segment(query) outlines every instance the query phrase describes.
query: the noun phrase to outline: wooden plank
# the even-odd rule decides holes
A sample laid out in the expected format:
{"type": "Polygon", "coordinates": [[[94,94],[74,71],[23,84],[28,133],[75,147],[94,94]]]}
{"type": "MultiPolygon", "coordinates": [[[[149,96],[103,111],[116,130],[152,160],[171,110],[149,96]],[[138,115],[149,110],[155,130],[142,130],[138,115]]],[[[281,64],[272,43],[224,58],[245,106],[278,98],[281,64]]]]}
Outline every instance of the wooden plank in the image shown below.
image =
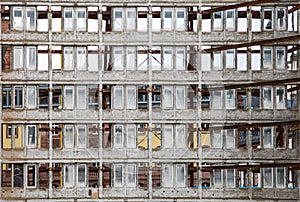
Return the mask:
{"type": "Polygon", "coordinates": [[[288,13],[292,13],[297,10],[300,9],[300,5],[296,5],[298,6],[295,6],[289,10],[288,9],[288,13]]]}

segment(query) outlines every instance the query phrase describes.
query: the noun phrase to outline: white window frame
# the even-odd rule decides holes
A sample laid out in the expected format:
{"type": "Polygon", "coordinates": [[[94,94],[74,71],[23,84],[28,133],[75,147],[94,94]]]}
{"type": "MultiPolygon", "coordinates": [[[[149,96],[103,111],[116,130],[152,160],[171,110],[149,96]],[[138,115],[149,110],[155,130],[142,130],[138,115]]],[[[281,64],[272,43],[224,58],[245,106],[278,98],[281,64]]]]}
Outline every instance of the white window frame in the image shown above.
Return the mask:
{"type": "Polygon", "coordinates": [[[174,18],[173,14],[174,16],[174,12],[172,8],[163,8],[163,30],[166,31],[172,31],[174,27],[173,22],[174,24],[173,20],[174,18]],[[168,13],[171,12],[171,18],[167,17],[169,18],[166,18],[166,13],[168,13]]]}
{"type": "Polygon", "coordinates": [[[86,125],[77,125],[77,148],[81,148],[83,149],[87,147],[87,129],[86,125]],[[85,133],[81,134],[80,130],[81,128],[83,132],[84,130],[84,132],[85,133]],[[83,142],[81,144],[80,138],[82,138],[83,142]]]}
{"type": "Polygon", "coordinates": [[[13,107],[19,109],[23,109],[24,107],[24,90],[23,86],[14,86],[13,89],[13,98],[12,96],[13,103],[13,107]],[[22,96],[20,99],[19,94],[19,93],[17,92],[21,91],[22,92],[22,96]],[[16,101],[17,101],[21,102],[21,106],[20,104],[16,105],[16,101]]]}
{"type": "Polygon", "coordinates": [[[287,13],[287,11],[285,7],[277,7],[276,10],[276,26],[277,30],[281,31],[286,30],[287,13]],[[283,19],[283,24],[284,25],[280,26],[281,22],[280,24],[281,19],[277,18],[280,16],[278,16],[278,12],[281,8],[282,10],[283,8],[284,14],[282,21],[283,19]]]}
{"type": "Polygon", "coordinates": [[[123,8],[114,8],[113,11],[113,31],[123,31],[124,27],[124,13],[123,8]],[[121,18],[118,17],[117,19],[116,14],[117,12],[121,12],[121,16],[122,14],[121,18]]]}
{"type": "Polygon", "coordinates": [[[165,109],[173,109],[174,105],[174,90],[173,86],[163,86],[162,89],[163,94],[162,99],[162,107],[165,109]]]}
{"type": "Polygon", "coordinates": [[[63,21],[63,25],[64,31],[73,31],[74,27],[74,13],[73,8],[67,7],[68,8],[64,8],[63,14],[64,12],[63,21]],[[67,12],[70,12],[71,11],[72,18],[71,16],[71,18],[67,18],[66,15],[67,12]]]}
{"type": "Polygon", "coordinates": [[[162,134],[163,142],[163,148],[166,149],[172,149],[173,147],[173,126],[171,125],[164,125],[163,130],[163,136],[162,134]]]}
{"type": "Polygon", "coordinates": [[[273,135],[274,132],[273,127],[263,127],[263,147],[266,148],[273,148],[273,137],[274,133],[273,135]],[[269,130],[272,132],[269,134],[265,133],[269,130]],[[270,143],[266,144],[267,140],[268,138],[270,141],[270,143]]]}
{"type": "Polygon", "coordinates": [[[223,170],[213,170],[213,186],[216,188],[221,188],[223,185],[223,170]],[[220,183],[217,184],[216,181],[216,171],[220,172],[220,183]]]}
{"type": "Polygon", "coordinates": [[[72,47],[64,47],[63,52],[64,52],[63,57],[64,64],[63,66],[64,70],[73,70],[74,68],[74,48],[72,47]]]}
{"type": "Polygon", "coordinates": [[[236,185],[236,170],[234,169],[227,169],[226,172],[226,188],[234,188],[236,185]],[[233,177],[231,180],[229,177],[229,172],[232,172],[233,170],[233,177]],[[231,186],[229,182],[231,181],[231,183],[233,183],[231,186]]]}
{"type": "Polygon", "coordinates": [[[64,89],[64,100],[63,105],[64,103],[64,109],[73,109],[74,107],[74,87],[72,86],[65,86],[64,89]],[[68,96],[67,91],[71,91],[72,92],[70,96],[69,94],[68,96]],[[69,102],[70,100],[70,104],[69,102]]]}
{"type": "Polygon", "coordinates": [[[27,46],[26,49],[26,66],[28,70],[36,70],[37,56],[36,47],[34,46],[27,46]]]}
{"type": "Polygon", "coordinates": [[[263,47],[263,67],[266,69],[272,69],[273,63],[273,51],[272,47],[263,47]],[[269,55],[270,55],[270,62],[268,58],[268,60],[265,59],[267,58],[266,53],[267,55],[266,51],[271,52],[267,54],[269,55]]]}
{"type": "Polygon", "coordinates": [[[163,47],[163,70],[172,70],[173,68],[173,51],[172,47],[163,47]]]}
{"type": "Polygon", "coordinates": [[[77,181],[77,186],[80,187],[86,187],[87,185],[87,175],[88,177],[87,172],[87,168],[86,164],[79,164],[75,167],[77,167],[76,177],[77,181]],[[82,166],[83,166],[84,170],[84,182],[79,182],[79,167],[82,166]]]}
{"type": "Polygon", "coordinates": [[[221,130],[213,130],[211,135],[212,141],[211,140],[212,144],[211,143],[212,147],[213,148],[222,148],[223,146],[223,131],[221,130]]]}
{"type": "Polygon", "coordinates": [[[127,169],[126,173],[127,179],[126,185],[127,183],[127,187],[136,187],[137,185],[137,169],[136,164],[127,164],[126,169],[127,169]]]}
{"type": "Polygon", "coordinates": [[[212,103],[213,109],[222,109],[223,94],[222,91],[218,90],[219,91],[213,91],[212,96],[213,94],[213,101],[212,103]],[[217,98],[216,93],[218,93],[220,95],[218,99],[217,98]]]}
{"type": "Polygon", "coordinates": [[[175,176],[175,187],[186,187],[186,165],[184,164],[176,164],[175,167],[176,168],[175,171],[176,175],[175,176]],[[183,171],[183,175],[182,178],[183,176],[183,181],[181,181],[182,179],[179,179],[180,176],[177,174],[179,174],[178,169],[180,169],[180,167],[184,169],[183,171]]]}
{"type": "Polygon", "coordinates": [[[169,188],[173,187],[173,165],[171,164],[162,164],[162,186],[163,188],[167,187],[169,188]]]}
{"type": "Polygon", "coordinates": [[[115,164],[114,167],[114,187],[123,187],[124,185],[124,165],[120,164],[115,164]],[[117,167],[121,168],[121,182],[117,182],[117,177],[116,175],[117,171],[117,167]]]}
{"type": "Polygon", "coordinates": [[[37,106],[37,93],[36,86],[27,86],[26,100],[27,104],[27,108],[30,109],[35,109],[37,106]],[[34,90],[33,95],[29,93],[30,89],[34,90]],[[32,104],[28,101],[31,100],[33,105],[30,105],[32,104]]]}
{"type": "Polygon", "coordinates": [[[137,91],[136,86],[127,86],[126,89],[127,89],[126,100],[126,105],[127,109],[136,109],[137,101],[137,91]]]}
{"type": "Polygon", "coordinates": [[[114,57],[113,66],[113,70],[120,71],[124,70],[124,54],[123,47],[113,47],[113,59],[114,57]]]}
{"type": "Polygon", "coordinates": [[[213,30],[215,31],[219,31],[223,30],[223,12],[221,11],[217,11],[219,12],[214,12],[213,15],[213,30]],[[220,14],[220,18],[216,18],[217,13],[218,14],[220,14]]]}
{"type": "Polygon", "coordinates": [[[272,31],[274,28],[274,13],[273,8],[265,7],[263,8],[262,9],[263,21],[262,26],[263,24],[263,30],[266,31],[272,31]],[[271,29],[267,29],[266,26],[267,26],[269,22],[265,22],[268,20],[266,19],[265,18],[265,11],[268,11],[266,10],[271,10],[271,16],[272,14],[271,19],[271,29]]]}
{"type": "Polygon", "coordinates": [[[26,7],[26,30],[35,30],[36,28],[36,19],[37,21],[36,13],[36,9],[33,7],[26,7]],[[30,17],[28,17],[28,11],[33,11],[34,16],[33,17],[33,24],[31,27],[30,17]]]}
{"type": "Polygon", "coordinates": [[[176,125],[175,141],[175,145],[177,146],[174,146],[178,149],[182,149],[186,148],[186,126],[184,125],[176,125]],[[183,132],[181,135],[180,131],[184,131],[183,132]]]}
{"type": "Polygon", "coordinates": [[[262,88],[262,101],[263,109],[273,109],[273,88],[270,86],[266,86],[262,88]],[[269,95],[267,98],[266,90],[269,89],[270,89],[271,94],[270,95],[270,100],[268,99],[269,95]]]}
{"type": "Polygon", "coordinates": [[[114,145],[113,143],[114,148],[123,148],[124,146],[124,126],[119,124],[115,124],[117,125],[114,125],[114,143],[113,141],[114,145]],[[121,129],[121,132],[117,131],[118,128],[121,129]]]}
{"type": "Polygon", "coordinates": [[[26,140],[27,144],[27,147],[30,148],[36,148],[37,146],[37,129],[36,125],[28,125],[26,126],[27,132],[27,142],[26,140]],[[30,135],[31,136],[33,136],[29,132],[29,128],[32,128],[30,127],[34,128],[34,137],[33,138],[33,140],[32,138],[32,137],[30,139],[30,135]],[[34,141],[34,144],[30,143],[32,142],[32,140],[34,141]]]}
{"type": "Polygon", "coordinates": [[[186,90],[185,86],[176,86],[175,88],[176,92],[176,96],[175,103],[176,109],[185,109],[186,107],[186,90]],[[180,95],[181,93],[179,92],[183,92],[183,97],[180,97],[180,95]]]}
{"type": "Polygon", "coordinates": [[[75,172],[74,165],[70,164],[66,164],[64,165],[63,166],[63,172],[64,170],[63,174],[64,178],[63,176],[64,187],[73,187],[75,184],[75,172]],[[66,172],[67,168],[71,168],[70,169],[72,172],[68,177],[70,177],[70,182],[67,182],[67,171],[66,172]]]}
{"type": "Polygon", "coordinates": [[[78,86],[77,89],[77,97],[76,95],[77,99],[77,109],[86,109],[87,103],[87,98],[86,100],[87,96],[87,91],[85,86],[78,86]],[[79,94],[80,95],[79,91],[84,91],[84,95],[82,101],[84,101],[84,103],[80,103],[80,98],[79,94]]]}
{"type": "Polygon", "coordinates": [[[277,167],[276,170],[276,187],[279,188],[286,188],[286,168],[280,167],[282,168],[277,167]],[[280,185],[278,182],[279,178],[278,171],[279,169],[283,169],[283,185],[280,185]]]}
{"type": "Polygon", "coordinates": [[[176,47],[176,70],[178,71],[182,71],[186,70],[186,49],[183,47],[176,47]]]}
{"type": "Polygon", "coordinates": [[[285,86],[277,86],[276,89],[276,109],[279,110],[286,109],[286,90],[285,86]],[[283,96],[282,101],[281,103],[278,95],[278,90],[283,90],[283,96]]]}
{"type": "Polygon", "coordinates": [[[225,147],[227,149],[234,149],[236,144],[236,136],[235,132],[237,132],[233,129],[228,129],[226,130],[226,134],[225,138],[226,136],[225,140],[226,138],[225,147]],[[230,138],[232,138],[232,142],[229,141],[231,141],[230,138]],[[233,133],[231,134],[230,132],[232,131],[233,133]],[[233,137],[230,137],[231,136],[233,137]]]}
{"type": "Polygon", "coordinates": [[[136,30],[137,25],[136,21],[137,21],[136,9],[134,8],[127,8],[126,11],[126,30],[129,31],[136,30]],[[133,13],[133,16],[130,16],[129,13],[133,13]]]}
{"type": "Polygon", "coordinates": [[[86,31],[87,25],[87,12],[85,8],[77,8],[76,13],[76,27],[77,31],[86,31]],[[84,18],[79,18],[79,12],[84,12],[84,18]]]}
{"type": "Polygon", "coordinates": [[[129,70],[136,70],[136,48],[134,47],[127,47],[127,53],[125,59],[126,57],[126,69],[129,70]]]}
{"type": "Polygon", "coordinates": [[[16,30],[23,30],[23,20],[24,12],[22,7],[13,7],[13,29],[16,30]],[[15,15],[15,11],[21,11],[21,17],[16,17],[15,15]]]}
{"type": "Polygon", "coordinates": [[[26,169],[26,181],[25,179],[26,183],[26,188],[36,188],[37,186],[37,180],[38,176],[37,171],[38,173],[37,169],[37,166],[34,164],[27,164],[25,165],[26,169]],[[29,167],[33,167],[35,171],[34,176],[35,174],[34,178],[35,182],[33,183],[36,185],[32,186],[29,186],[28,183],[28,169],[29,167]]]}
{"type": "Polygon", "coordinates": [[[175,30],[178,31],[186,31],[186,26],[187,28],[186,23],[187,25],[186,20],[186,9],[184,8],[176,8],[175,11],[176,19],[175,26],[175,30]],[[183,12],[184,15],[183,18],[179,18],[178,15],[179,12],[183,12]]]}
{"type": "Polygon", "coordinates": [[[228,49],[230,50],[226,50],[225,55],[225,68],[230,69],[234,69],[235,67],[235,49],[228,49]]]}
{"type": "Polygon", "coordinates": [[[13,69],[15,70],[19,69],[23,69],[24,61],[23,63],[23,58],[24,50],[23,46],[14,46],[13,49],[14,53],[13,51],[14,54],[12,55],[14,56],[13,59],[13,69]],[[16,59],[20,60],[18,61],[20,62],[16,62],[16,59]]]}
{"type": "Polygon", "coordinates": [[[137,147],[137,134],[136,125],[134,124],[128,124],[127,127],[127,134],[126,132],[127,140],[127,148],[134,149],[137,147]]]}
{"type": "Polygon", "coordinates": [[[124,107],[124,91],[123,86],[114,86],[113,89],[113,109],[123,109],[124,107]],[[118,96],[117,93],[119,90],[121,93],[122,94],[118,96]]]}
{"type": "Polygon", "coordinates": [[[264,174],[263,178],[264,188],[273,188],[273,168],[264,168],[263,171],[263,176],[264,174]],[[269,179],[267,179],[267,170],[270,170],[271,172],[269,177],[271,178],[269,179]],[[267,181],[270,180],[270,182],[267,181]]]}
{"type": "Polygon", "coordinates": [[[236,102],[235,104],[236,98],[236,94],[235,89],[228,89],[230,90],[225,90],[226,96],[225,102],[226,108],[227,109],[235,109],[236,107],[236,102]],[[230,93],[231,92],[233,93],[230,93]]]}
{"type": "Polygon", "coordinates": [[[222,70],[223,68],[223,51],[217,51],[212,53],[213,55],[213,69],[216,70],[222,70]]]}
{"type": "Polygon", "coordinates": [[[76,62],[78,71],[79,70],[86,70],[87,64],[87,52],[86,47],[77,47],[76,56],[77,61],[76,62]]]}
{"type": "Polygon", "coordinates": [[[286,69],[286,50],[284,46],[280,46],[276,47],[276,66],[275,64],[276,69],[286,69]],[[280,61],[280,57],[278,56],[282,55],[281,59],[280,61]],[[279,54],[279,52],[283,53],[284,54],[279,54]]]}
{"type": "Polygon", "coordinates": [[[235,10],[233,9],[229,9],[231,10],[226,10],[225,13],[226,17],[225,15],[226,19],[226,27],[225,25],[226,30],[230,31],[234,31],[235,29],[235,10]],[[233,18],[228,18],[228,16],[229,12],[233,12],[232,17],[233,18]]]}
{"type": "Polygon", "coordinates": [[[253,46],[250,48],[254,51],[259,51],[259,53],[253,52],[251,52],[251,70],[257,71],[261,70],[261,65],[262,57],[261,50],[262,52],[261,47],[262,46],[253,46]]]}
{"type": "Polygon", "coordinates": [[[69,149],[74,148],[74,125],[64,125],[64,129],[63,142],[64,148],[65,148],[69,149]],[[69,138],[68,130],[71,130],[72,133],[69,135],[71,135],[69,138]]]}

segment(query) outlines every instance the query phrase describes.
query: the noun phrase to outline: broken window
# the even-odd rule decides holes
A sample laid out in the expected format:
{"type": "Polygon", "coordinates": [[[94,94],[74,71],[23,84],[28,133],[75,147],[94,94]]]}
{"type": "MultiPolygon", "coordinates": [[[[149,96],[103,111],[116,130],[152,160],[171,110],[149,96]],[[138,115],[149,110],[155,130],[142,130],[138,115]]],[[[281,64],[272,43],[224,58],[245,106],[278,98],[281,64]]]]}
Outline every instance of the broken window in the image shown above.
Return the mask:
{"type": "Polygon", "coordinates": [[[277,29],[280,30],[285,30],[286,28],[286,9],[284,8],[277,8],[276,16],[277,22],[277,29]]]}
{"type": "Polygon", "coordinates": [[[39,148],[48,149],[49,145],[49,128],[48,124],[39,124],[38,127],[38,146],[39,148]]]}
{"type": "MultiPolygon", "coordinates": [[[[52,169],[53,174],[52,185],[54,188],[61,187],[62,185],[62,164],[60,163],[55,163],[53,166],[53,171],[52,169]]],[[[65,175],[65,172],[64,173],[65,175]]]]}
{"type": "Polygon", "coordinates": [[[251,138],[252,143],[252,147],[255,148],[261,148],[261,143],[260,145],[261,140],[260,133],[261,135],[260,128],[255,128],[251,131],[251,135],[252,139],[251,138]]]}
{"type": "Polygon", "coordinates": [[[187,176],[187,186],[191,188],[198,188],[198,163],[188,163],[187,176]]]}
{"type": "Polygon", "coordinates": [[[186,99],[187,101],[187,108],[190,109],[196,109],[197,107],[197,85],[190,85],[187,90],[187,92],[188,90],[186,99]]]}
{"type": "Polygon", "coordinates": [[[176,101],[175,103],[176,109],[184,109],[186,108],[185,104],[186,98],[186,94],[185,90],[186,92],[185,86],[176,86],[176,101]]]}
{"type": "Polygon", "coordinates": [[[286,109],[286,96],[285,87],[283,86],[278,86],[280,87],[276,87],[276,109],[286,109]]]}
{"type": "Polygon", "coordinates": [[[38,91],[39,95],[39,109],[47,109],[49,104],[49,98],[48,85],[39,85],[38,91]]]}
{"type": "Polygon", "coordinates": [[[68,165],[65,165],[63,166],[64,170],[63,175],[64,173],[64,187],[73,187],[75,184],[74,179],[75,175],[74,177],[75,174],[74,165],[66,164],[68,165]]]}
{"type": "MultiPolygon", "coordinates": [[[[88,186],[91,187],[98,187],[99,185],[99,174],[98,170],[99,166],[98,163],[89,163],[88,166],[88,186]]],[[[102,178],[103,177],[104,179],[104,175],[106,174],[105,168],[106,168],[103,164],[103,169],[105,170],[102,170],[103,174],[102,178]]],[[[103,186],[104,188],[106,187],[104,186],[103,186]]]]}
{"type": "Polygon", "coordinates": [[[295,189],[297,186],[297,178],[296,171],[291,169],[290,167],[288,170],[288,178],[287,176],[288,182],[288,188],[291,189],[295,189]]]}
{"type": "Polygon", "coordinates": [[[204,109],[209,109],[210,107],[210,92],[209,92],[207,87],[206,85],[202,85],[203,92],[201,92],[201,108],[204,109]]]}
{"type": "Polygon", "coordinates": [[[52,140],[53,144],[52,147],[55,148],[62,148],[62,143],[63,145],[62,138],[63,140],[62,135],[62,126],[63,128],[62,124],[53,124],[52,127],[51,132],[52,130],[52,140]]]}
{"type": "Polygon", "coordinates": [[[161,106],[161,85],[153,85],[152,88],[153,88],[152,95],[152,108],[160,108],[161,106]]]}
{"type": "Polygon", "coordinates": [[[276,47],[276,69],[285,69],[286,67],[286,60],[285,47],[276,47]]]}
{"type": "Polygon", "coordinates": [[[223,66],[223,52],[221,51],[215,51],[217,52],[213,52],[213,69],[216,70],[222,70],[223,66]]]}
{"type": "Polygon", "coordinates": [[[127,148],[136,148],[136,143],[137,139],[136,134],[136,125],[132,124],[128,124],[127,127],[127,148]]]}
{"type": "Polygon", "coordinates": [[[48,53],[48,46],[38,46],[38,62],[37,60],[38,66],[38,71],[48,71],[49,66],[48,53]]]}
{"type": "Polygon", "coordinates": [[[28,70],[36,70],[36,47],[27,47],[26,50],[26,66],[28,70]]]}
{"type": "Polygon", "coordinates": [[[233,169],[227,169],[226,172],[226,188],[234,188],[235,186],[235,181],[236,183],[235,178],[235,170],[233,169]]]}
{"type": "Polygon", "coordinates": [[[219,188],[223,186],[223,170],[213,170],[213,183],[215,188],[219,188]]]}
{"type": "Polygon", "coordinates": [[[237,51],[237,70],[240,71],[247,71],[247,48],[238,48],[237,51]]]}
{"type": "Polygon", "coordinates": [[[52,105],[53,109],[62,109],[62,87],[63,89],[62,85],[53,85],[52,101],[52,105]]]}
{"type": "Polygon", "coordinates": [[[36,148],[37,144],[37,134],[36,125],[27,125],[27,147],[30,148],[36,148]]]}
{"type": "Polygon", "coordinates": [[[119,164],[115,164],[117,165],[114,165],[114,187],[122,187],[124,184],[124,166],[119,164]]]}
{"type": "Polygon", "coordinates": [[[271,127],[264,127],[262,128],[263,132],[263,143],[264,141],[263,147],[266,148],[273,148],[273,128],[271,127]]]}
{"type": "Polygon", "coordinates": [[[77,65],[77,69],[80,70],[86,70],[86,60],[87,62],[86,53],[86,48],[84,47],[77,47],[77,62],[76,60],[77,65]]]}
{"type": "Polygon", "coordinates": [[[112,136],[113,131],[112,128],[112,124],[106,123],[104,123],[103,126],[103,148],[112,148],[112,144],[113,138],[112,140],[113,134],[112,136]]]}
{"type": "Polygon", "coordinates": [[[5,109],[11,109],[12,101],[12,87],[8,85],[4,85],[2,88],[2,108],[5,109]]]}
{"type": "Polygon", "coordinates": [[[176,164],[175,169],[176,167],[175,185],[175,187],[186,187],[186,168],[185,164],[176,164]]]}
{"type": "Polygon", "coordinates": [[[276,168],[276,187],[279,188],[285,188],[286,186],[286,169],[282,167],[280,168],[276,168]]]}
{"type": "Polygon", "coordinates": [[[226,30],[230,31],[234,31],[235,29],[235,10],[226,10],[226,30]]]}
{"type": "Polygon", "coordinates": [[[86,187],[87,181],[86,183],[86,178],[87,174],[86,165],[84,164],[80,164],[78,165],[77,166],[77,186],[80,187],[86,187]]]}
{"type": "MultiPolygon", "coordinates": [[[[202,15],[202,28],[201,26],[202,32],[211,32],[211,14],[206,14],[208,15],[202,15]]],[[[210,7],[202,7],[201,5],[201,11],[208,10],[212,8],[210,7]]]]}
{"type": "Polygon", "coordinates": [[[47,163],[43,164],[39,164],[38,167],[38,180],[37,178],[38,182],[36,183],[38,183],[38,187],[41,189],[48,189],[49,185],[48,184],[49,178],[48,167],[49,169],[49,164],[45,164],[47,163]]]}
{"type": "Polygon", "coordinates": [[[28,187],[32,188],[36,187],[37,183],[37,176],[36,169],[36,165],[26,165],[27,178],[26,181],[26,187],[28,187]]]}
{"type": "Polygon", "coordinates": [[[13,68],[16,69],[23,69],[23,47],[21,46],[15,46],[13,50],[14,50],[14,61],[13,65],[14,64],[13,68]]]}
{"type": "Polygon", "coordinates": [[[73,109],[74,105],[74,87],[70,86],[66,86],[64,89],[64,109],[73,109]]]}
{"type": "Polygon", "coordinates": [[[152,125],[151,129],[150,134],[152,137],[152,150],[157,150],[161,149],[162,143],[162,138],[161,133],[162,135],[162,128],[161,124],[152,124],[152,125]]]}
{"type": "Polygon", "coordinates": [[[113,59],[114,57],[113,66],[113,70],[123,70],[124,68],[124,61],[123,48],[121,47],[114,47],[113,50],[113,59]]]}
{"type": "Polygon", "coordinates": [[[88,124],[88,142],[89,148],[99,148],[99,133],[97,124],[88,124]]]}
{"type": "Polygon", "coordinates": [[[211,137],[212,139],[212,148],[222,148],[223,146],[223,135],[222,130],[213,130],[212,133],[211,137]]]}
{"type": "Polygon", "coordinates": [[[123,126],[124,125],[114,125],[114,148],[123,148],[124,143],[123,126]]]}
{"type": "Polygon", "coordinates": [[[273,28],[273,12],[272,8],[263,8],[263,26],[264,30],[269,31],[267,30],[272,30],[273,28]]]}
{"type": "Polygon", "coordinates": [[[262,104],[264,109],[273,109],[273,92],[272,87],[268,86],[264,87],[263,86],[262,92],[263,90],[262,95],[262,104]]]}
{"type": "Polygon", "coordinates": [[[138,141],[137,144],[138,148],[143,150],[148,149],[148,124],[138,124],[137,141],[138,141]]]}
{"type": "Polygon", "coordinates": [[[64,138],[63,136],[64,144],[64,148],[74,148],[74,126],[72,125],[65,125],[64,128],[64,138]]]}
{"type": "Polygon", "coordinates": [[[147,109],[148,107],[148,99],[147,90],[147,86],[138,86],[138,109],[147,109]]]}
{"type": "Polygon", "coordinates": [[[251,91],[251,109],[260,109],[260,88],[252,88],[251,91]]]}
{"type": "Polygon", "coordinates": [[[235,102],[236,98],[235,97],[235,89],[231,89],[229,90],[225,90],[226,96],[225,102],[226,106],[226,109],[235,109],[235,105],[236,107],[235,102]]]}
{"type": "Polygon", "coordinates": [[[247,93],[246,89],[243,89],[239,88],[235,90],[237,90],[237,107],[238,109],[247,110],[247,93]]]}
{"type": "Polygon", "coordinates": [[[246,148],[246,144],[247,140],[246,141],[247,137],[247,130],[238,130],[238,147],[241,148],[246,148]]]}
{"type": "Polygon", "coordinates": [[[98,47],[96,46],[88,46],[88,71],[94,71],[92,72],[98,71],[98,47]]]}
{"type": "Polygon", "coordinates": [[[219,12],[214,12],[213,15],[213,28],[215,31],[219,31],[223,29],[223,12],[221,11],[217,11],[219,12]]]}
{"type": "Polygon", "coordinates": [[[23,28],[23,11],[22,7],[13,7],[13,29],[16,30],[22,30],[23,28]]]}
{"type": "Polygon", "coordinates": [[[113,100],[112,98],[113,102],[113,109],[123,109],[124,105],[124,101],[123,88],[122,86],[114,86],[113,91],[114,89],[113,100]]]}
{"type": "Polygon", "coordinates": [[[273,64],[272,49],[271,47],[263,47],[263,67],[269,69],[271,69],[273,64]]]}
{"type": "Polygon", "coordinates": [[[226,50],[226,57],[225,59],[226,63],[225,67],[229,69],[231,69],[235,68],[235,50],[233,49],[228,49],[230,50],[226,50]]]}
{"type": "Polygon", "coordinates": [[[103,163],[102,178],[102,184],[103,188],[106,188],[111,187],[111,183],[112,173],[111,164],[109,163],[103,163]]]}
{"type": "Polygon", "coordinates": [[[144,71],[146,71],[148,68],[148,59],[149,59],[147,47],[139,46],[138,47],[137,64],[137,70],[144,71]]]}
{"type": "Polygon", "coordinates": [[[137,93],[136,86],[128,86],[126,87],[127,91],[126,103],[127,109],[136,109],[136,105],[137,101],[136,102],[137,95],[136,95],[137,93]]]}
{"type": "Polygon", "coordinates": [[[173,97],[174,93],[173,90],[173,86],[163,86],[163,90],[162,105],[164,109],[172,109],[173,107],[173,97]]]}
{"type": "Polygon", "coordinates": [[[172,149],[173,147],[173,126],[171,125],[164,125],[163,132],[163,136],[162,134],[163,140],[163,148],[172,149]]]}
{"type": "Polygon", "coordinates": [[[99,96],[98,98],[99,94],[98,87],[97,85],[89,85],[88,88],[88,101],[89,109],[95,109],[95,110],[99,109],[99,96]]]}
{"type": "Polygon", "coordinates": [[[2,166],[1,173],[2,171],[1,176],[2,176],[1,181],[1,187],[11,187],[12,185],[12,165],[14,164],[2,163],[1,166],[2,166]]]}
{"type": "Polygon", "coordinates": [[[64,31],[72,31],[73,29],[73,21],[74,23],[73,14],[73,9],[71,8],[65,8],[64,11],[64,22],[63,27],[64,25],[64,31]]]}
{"type": "Polygon", "coordinates": [[[65,47],[64,50],[64,70],[73,70],[74,68],[74,64],[73,47],[65,47]]]}
{"type": "Polygon", "coordinates": [[[261,186],[261,179],[262,181],[261,176],[261,172],[259,168],[257,169],[252,170],[252,182],[251,180],[253,188],[260,188],[261,186]]]}
{"type": "Polygon", "coordinates": [[[251,49],[251,70],[252,70],[256,71],[261,70],[261,53],[260,48],[262,47],[258,46],[252,46],[251,49]]]}
{"type": "Polygon", "coordinates": [[[11,67],[11,62],[12,46],[10,45],[2,45],[2,70],[5,71],[10,71],[12,66],[11,67]]]}
{"type": "Polygon", "coordinates": [[[77,109],[86,109],[86,87],[84,86],[78,86],[77,89],[77,109]]]}
{"type": "Polygon", "coordinates": [[[298,101],[297,99],[298,95],[298,91],[296,90],[294,90],[298,88],[297,85],[288,85],[287,88],[288,88],[287,91],[287,109],[297,109],[298,105],[298,101]]]}
{"type": "MultiPolygon", "coordinates": [[[[196,124],[188,124],[187,129],[188,134],[187,141],[188,148],[193,149],[197,149],[198,147],[198,139],[197,128],[196,124]]],[[[203,132],[201,135],[203,136],[203,132]]],[[[210,144],[210,139],[209,142],[210,144]]],[[[203,140],[203,137],[202,138],[203,140]]],[[[203,144],[203,141],[202,142],[203,144]]]]}
{"type": "MultiPolygon", "coordinates": [[[[298,29],[298,14],[297,12],[293,12],[289,13],[288,11],[288,31],[297,31],[298,29]]],[[[293,8],[293,6],[289,6],[288,8],[289,10],[293,8]]]]}
{"type": "Polygon", "coordinates": [[[213,109],[222,109],[222,105],[223,101],[222,91],[213,91],[213,101],[212,103],[213,109]]]}
{"type": "Polygon", "coordinates": [[[225,135],[226,139],[226,143],[225,145],[226,149],[230,149],[235,148],[235,130],[233,129],[230,129],[226,130],[226,137],[225,135]]]}
{"type": "Polygon", "coordinates": [[[263,181],[264,185],[264,188],[272,188],[273,186],[273,169],[271,168],[265,168],[263,169],[264,173],[263,181]]]}
{"type": "Polygon", "coordinates": [[[181,148],[186,148],[186,138],[185,125],[176,125],[176,126],[175,142],[176,148],[180,149],[181,148]]]}
{"type": "Polygon", "coordinates": [[[86,148],[86,137],[87,133],[86,129],[86,125],[78,125],[77,128],[77,148],[86,148]]]}
{"type": "MultiPolygon", "coordinates": [[[[88,21],[87,19],[88,27],[88,32],[98,32],[99,29],[98,24],[98,9],[100,9],[96,6],[94,7],[89,7],[87,8],[88,12],[88,21]]],[[[106,7],[102,7],[103,11],[105,11],[106,7]]],[[[106,25],[106,24],[104,23],[103,26],[104,29],[106,25]]],[[[101,22],[105,22],[105,20],[104,20],[101,22]]]]}
{"type": "Polygon", "coordinates": [[[113,31],[123,31],[123,9],[121,8],[114,8],[113,11],[114,15],[113,16],[113,31]]]}
{"type": "Polygon", "coordinates": [[[77,8],[77,12],[76,27],[78,31],[86,31],[86,9],[84,8],[77,8]]]}
{"type": "Polygon", "coordinates": [[[162,187],[173,187],[173,168],[172,164],[162,164],[162,187]]]}

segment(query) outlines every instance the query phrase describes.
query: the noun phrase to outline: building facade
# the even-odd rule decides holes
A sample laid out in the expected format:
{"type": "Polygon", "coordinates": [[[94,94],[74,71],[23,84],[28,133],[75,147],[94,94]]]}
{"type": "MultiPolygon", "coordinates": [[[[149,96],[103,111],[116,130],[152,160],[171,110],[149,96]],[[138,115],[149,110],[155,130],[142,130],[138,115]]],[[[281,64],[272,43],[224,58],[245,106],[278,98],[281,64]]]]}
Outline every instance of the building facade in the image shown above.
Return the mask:
{"type": "Polygon", "coordinates": [[[0,77],[0,106],[0,140],[0,199],[6,201],[190,201],[300,201],[300,195],[300,141],[299,137],[300,97],[300,5],[298,1],[246,1],[222,0],[210,1],[154,0],[150,1],[106,0],[31,0],[11,1],[1,0],[0,53],[1,60],[0,77]]]}

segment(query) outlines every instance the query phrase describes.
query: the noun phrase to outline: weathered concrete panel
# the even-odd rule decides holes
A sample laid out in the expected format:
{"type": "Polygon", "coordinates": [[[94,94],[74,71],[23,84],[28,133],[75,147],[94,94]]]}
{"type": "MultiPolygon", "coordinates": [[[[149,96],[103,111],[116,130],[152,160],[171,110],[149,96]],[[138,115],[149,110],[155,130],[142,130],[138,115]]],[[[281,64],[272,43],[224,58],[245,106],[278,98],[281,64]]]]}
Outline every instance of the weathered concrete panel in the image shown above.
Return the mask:
{"type": "Polygon", "coordinates": [[[188,196],[189,198],[192,197],[198,197],[199,192],[198,189],[194,188],[162,188],[158,189],[154,189],[153,192],[153,197],[166,198],[170,198],[170,196],[176,198],[183,198],[188,196]]]}
{"type": "Polygon", "coordinates": [[[154,71],[152,74],[152,79],[154,82],[157,81],[174,81],[179,82],[177,81],[184,82],[189,81],[193,82],[197,82],[198,80],[198,72],[194,71],[158,71],[154,71]]]}
{"type": "Polygon", "coordinates": [[[148,72],[144,71],[127,71],[126,73],[123,71],[104,71],[102,75],[103,82],[110,81],[132,81],[143,81],[147,80],[148,76],[148,72]]]}
{"type": "Polygon", "coordinates": [[[159,159],[195,159],[196,162],[198,159],[198,152],[197,150],[185,149],[160,149],[162,150],[154,151],[152,153],[153,157],[159,159]]]}

